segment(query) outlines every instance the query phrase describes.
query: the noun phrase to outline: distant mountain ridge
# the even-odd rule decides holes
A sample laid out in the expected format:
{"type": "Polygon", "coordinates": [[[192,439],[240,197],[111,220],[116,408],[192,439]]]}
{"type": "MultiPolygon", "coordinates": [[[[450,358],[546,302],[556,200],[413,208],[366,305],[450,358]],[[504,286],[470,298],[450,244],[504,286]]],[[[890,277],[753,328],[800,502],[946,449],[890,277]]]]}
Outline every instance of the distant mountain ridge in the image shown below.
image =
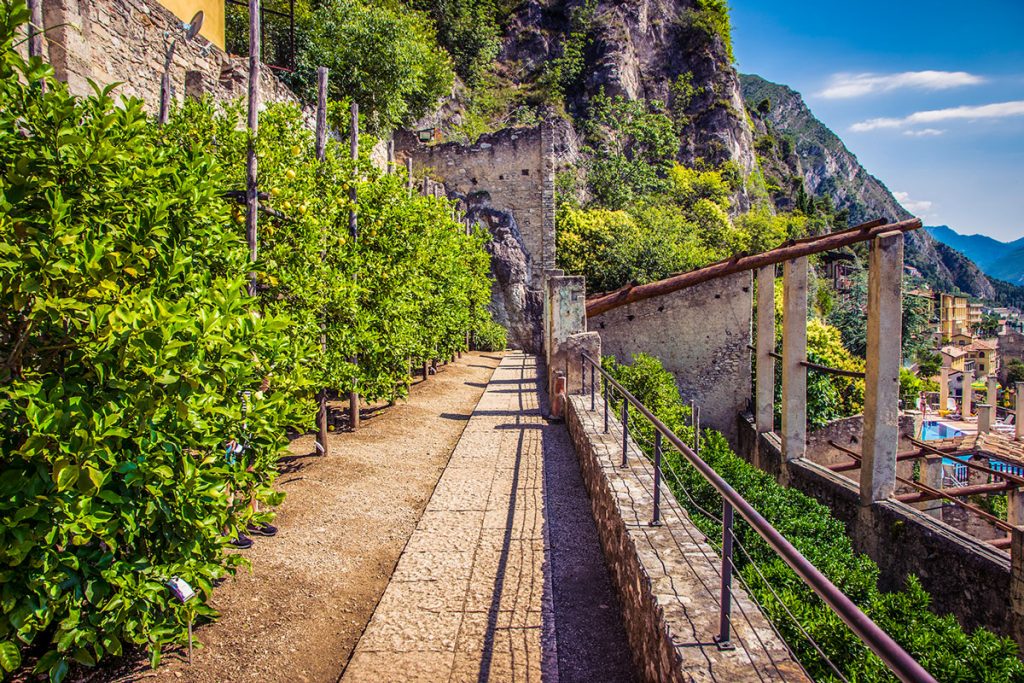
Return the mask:
{"type": "Polygon", "coordinates": [[[1016,285],[1024,285],[1024,237],[1010,242],[1003,242],[981,234],[963,235],[946,226],[934,226],[925,228],[932,237],[965,255],[977,264],[986,275],[1006,281],[1016,285]]]}
{"type": "MultiPolygon", "coordinates": [[[[912,217],[882,182],[867,172],[838,136],[814,116],[798,92],[787,86],[774,83],[755,75],[740,74],[740,83],[755,130],[755,143],[768,184],[778,190],[771,194],[777,208],[784,210],[792,208],[801,186],[812,197],[830,197],[835,208],[848,210],[851,225],[881,217],[891,221],[903,220],[912,217]]],[[[906,262],[920,272],[936,288],[946,290],[958,289],[979,298],[996,299],[997,290],[977,265],[961,252],[935,239],[926,231],[920,230],[906,234],[906,262]]]]}

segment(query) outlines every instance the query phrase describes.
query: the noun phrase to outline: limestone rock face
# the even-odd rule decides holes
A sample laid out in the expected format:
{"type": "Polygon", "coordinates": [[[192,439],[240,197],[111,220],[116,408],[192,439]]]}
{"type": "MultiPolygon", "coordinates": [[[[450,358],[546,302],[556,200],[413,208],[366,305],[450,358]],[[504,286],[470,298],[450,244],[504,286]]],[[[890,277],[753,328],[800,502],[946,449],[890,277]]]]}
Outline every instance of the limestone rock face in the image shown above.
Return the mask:
{"type": "Polygon", "coordinates": [[[510,348],[537,350],[542,348],[541,328],[537,323],[543,312],[542,291],[529,287],[530,257],[514,215],[509,211],[493,208],[486,195],[471,196],[466,199],[468,220],[487,227],[492,237],[485,247],[491,257],[493,279],[491,308],[494,320],[507,329],[510,348]]]}
{"type": "MultiPolygon", "coordinates": [[[[569,111],[584,115],[589,100],[602,89],[607,95],[659,101],[686,118],[680,134],[679,161],[692,165],[698,158],[714,164],[733,160],[746,175],[757,169],[752,137],[737,76],[722,40],[693,25],[692,16],[696,3],[692,0],[597,0],[589,27],[590,44],[585,54],[581,87],[567,94],[569,111]],[[693,89],[683,100],[673,93],[673,85],[680,76],[690,79],[693,89]]],[[[510,18],[498,62],[517,83],[528,84],[541,79],[546,65],[560,56],[572,28],[572,16],[584,3],[574,0],[526,0],[510,18]]],[[[740,211],[748,207],[749,201],[744,191],[738,199],[740,211]]]]}

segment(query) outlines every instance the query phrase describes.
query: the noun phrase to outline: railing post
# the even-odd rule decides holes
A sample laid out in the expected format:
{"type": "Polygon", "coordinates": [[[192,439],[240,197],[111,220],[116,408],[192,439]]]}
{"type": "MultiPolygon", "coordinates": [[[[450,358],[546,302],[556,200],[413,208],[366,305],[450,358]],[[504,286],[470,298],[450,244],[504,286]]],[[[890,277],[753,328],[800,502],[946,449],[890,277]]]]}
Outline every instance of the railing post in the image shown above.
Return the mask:
{"type": "Polygon", "coordinates": [[[581,375],[580,379],[581,383],[581,391],[580,393],[585,395],[586,391],[586,360],[585,356],[581,353],[581,375]]]}
{"type": "Polygon", "coordinates": [[[902,233],[887,233],[875,238],[870,244],[869,259],[867,315],[867,352],[866,356],[863,443],[863,458],[860,471],[861,504],[866,505],[889,498],[894,492],[896,473],[896,456],[899,438],[899,375],[901,362],[902,288],[904,239],[902,233]]]}
{"type": "Polygon", "coordinates": [[[591,412],[596,411],[596,390],[595,379],[596,371],[595,367],[593,363],[591,363],[590,382],[591,406],[591,412]]]}
{"type": "Polygon", "coordinates": [[[775,281],[775,265],[757,269],[757,317],[755,419],[757,433],[773,432],[774,427],[774,406],[775,360],[771,354],[775,349],[775,303],[774,299],[775,281]]]}
{"type": "Polygon", "coordinates": [[[808,265],[806,256],[785,261],[783,271],[782,403],[782,446],[783,458],[786,462],[804,457],[806,452],[807,392],[807,367],[801,364],[806,360],[807,336],[807,309],[808,265]]]}
{"type": "Polygon", "coordinates": [[[622,418],[622,458],[621,467],[625,469],[628,465],[627,453],[628,445],[628,401],[624,396],[621,416],[622,418]]]}
{"type": "Polygon", "coordinates": [[[660,526],[660,502],[661,494],[660,490],[661,482],[662,442],[662,434],[660,430],[655,430],[654,451],[654,473],[653,496],[653,514],[650,526],[660,526]]]}
{"type": "Polygon", "coordinates": [[[700,453],[700,407],[695,404],[693,409],[694,433],[694,451],[698,456],[700,453]]]}
{"type": "Polygon", "coordinates": [[[735,649],[731,642],[730,616],[731,612],[731,597],[733,541],[733,507],[727,500],[723,500],[723,512],[722,521],[723,525],[722,548],[721,586],[720,599],[720,624],[719,633],[714,639],[720,651],[735,649]]]}
{"type": "Polygon", "coordinates": [[[610,393],[610,384],[605,378],[604,383],[604,424],[603,433],[608,434],[609,432],[609,415],[610,393]]]}

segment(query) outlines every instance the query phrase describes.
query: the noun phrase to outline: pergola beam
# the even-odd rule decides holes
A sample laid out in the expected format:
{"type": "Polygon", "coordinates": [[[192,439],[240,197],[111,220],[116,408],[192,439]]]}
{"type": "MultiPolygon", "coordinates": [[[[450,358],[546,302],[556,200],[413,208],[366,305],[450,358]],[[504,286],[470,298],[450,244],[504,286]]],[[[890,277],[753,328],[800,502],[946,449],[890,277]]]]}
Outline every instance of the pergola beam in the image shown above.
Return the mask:
{"type": "Polygon", "coordinates": [[[587,300],[586,311],[588,317],[593,317],[618,307],[674,292],[724,276],[765,267],[871,240],[883,234],[891,232],[907,232],[919,229],[922,225],[921,219],[916,218],[884,225],[880,219],[847,230],[790,242],[774,249],[752,255],[739,255],[693,271],[675,275],[659,281],[640,285],[629,285],[610,293],[594,295],[587,300]]]}

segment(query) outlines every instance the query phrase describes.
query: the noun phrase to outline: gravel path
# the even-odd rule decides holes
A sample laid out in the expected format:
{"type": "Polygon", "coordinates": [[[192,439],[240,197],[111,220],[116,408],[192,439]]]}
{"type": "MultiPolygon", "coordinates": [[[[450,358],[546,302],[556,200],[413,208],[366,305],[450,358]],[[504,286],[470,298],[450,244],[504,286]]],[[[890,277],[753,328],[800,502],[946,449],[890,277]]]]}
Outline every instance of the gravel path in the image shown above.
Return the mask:
{"type": "Polygon", "coordinates": [[[137,669],[127,679],[152,678],[159,681],[233,682],[256,681],[337,681],[387,584],[397,561],[419,518],[501,355],[473,353],[441,369],[438,374],[412,388],[409,400],[365,418],[360,432],[331,434],[331,458],[306,457],[313,451],[313,436],[304,436],[290,445],[296,457],[285,464],[277,484],[288,494],[275,520],[281,531],[276,538],[259,539],[247,555],[253,562],[252,572],[243,570],[216,591],[212,603],[222,614],[219,620],[196,631],[204,647],[195,651],[193,665],[186,666],[182,653],[166,653],[160,670],[137,669]]]}

